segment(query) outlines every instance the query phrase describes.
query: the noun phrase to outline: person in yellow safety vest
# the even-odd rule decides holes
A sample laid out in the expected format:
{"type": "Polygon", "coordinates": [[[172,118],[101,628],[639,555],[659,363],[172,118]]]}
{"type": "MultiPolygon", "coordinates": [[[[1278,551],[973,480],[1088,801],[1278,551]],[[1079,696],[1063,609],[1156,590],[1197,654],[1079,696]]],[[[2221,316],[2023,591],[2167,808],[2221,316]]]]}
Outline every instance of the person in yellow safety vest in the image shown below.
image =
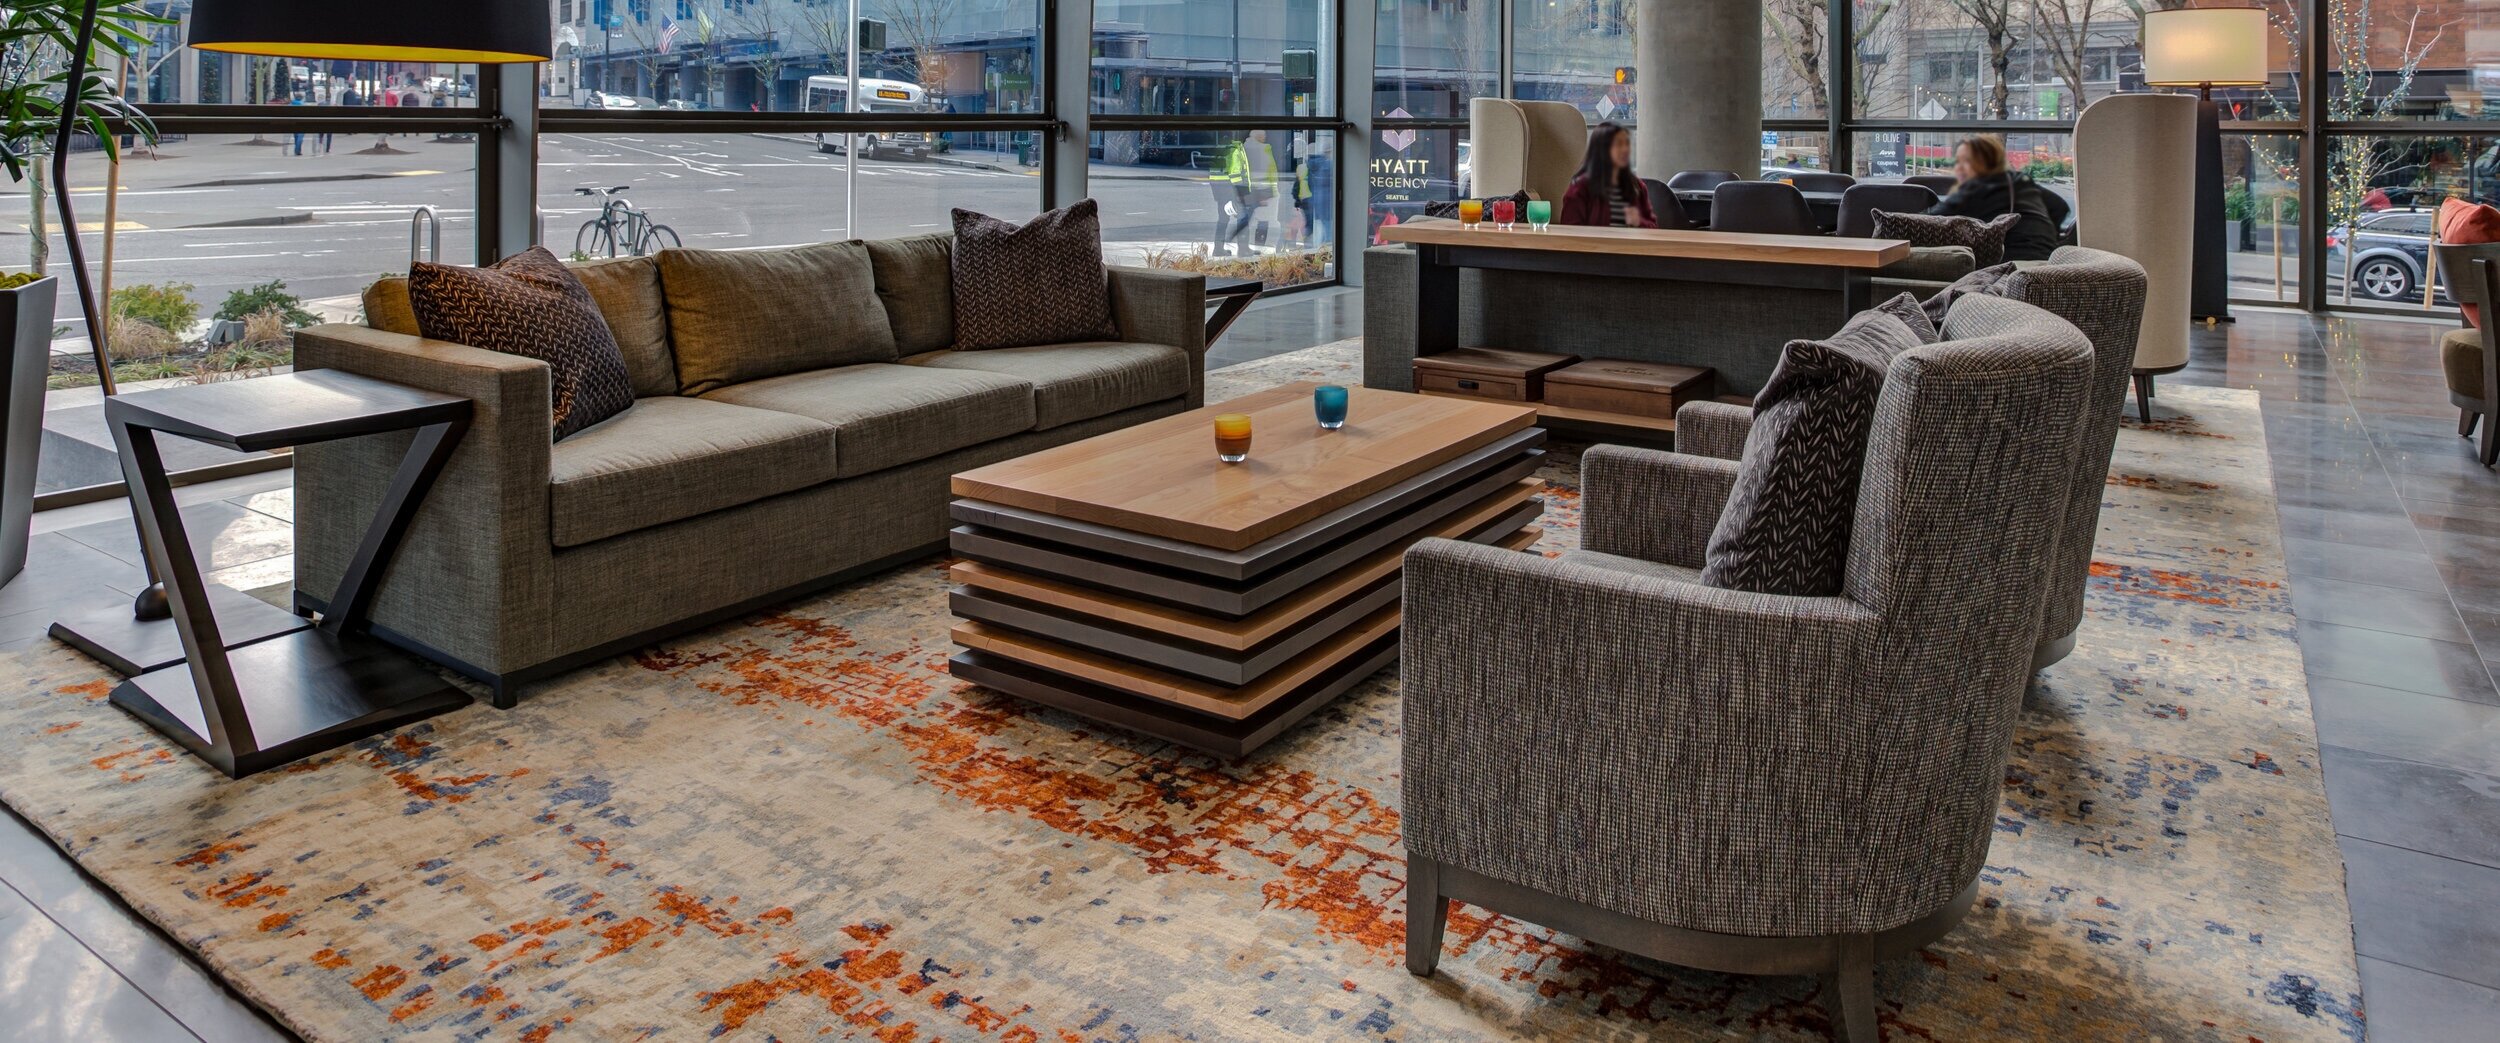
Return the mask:
{"type": "Polygon", "coordinates": [[[1236,254],[1242,253],[1240,239],[1256,219],[1255,242],[1262,247],[1268,242],[1268,221],[1257,218],[1261,208],[1277,195],[1277,169],[1273,148],[1267,144],[1265,130],[1252,130],[1227,153],[1224,178],[1234,187],[1239,214],[1224,238],[1236,254]]]}

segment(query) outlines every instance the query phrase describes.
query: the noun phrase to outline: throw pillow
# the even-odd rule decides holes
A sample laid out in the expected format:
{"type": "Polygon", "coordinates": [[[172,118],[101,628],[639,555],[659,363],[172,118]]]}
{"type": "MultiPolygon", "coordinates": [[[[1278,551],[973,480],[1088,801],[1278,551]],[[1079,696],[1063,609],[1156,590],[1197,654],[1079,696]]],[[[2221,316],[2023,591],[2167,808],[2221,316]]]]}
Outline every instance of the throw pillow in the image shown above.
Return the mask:
{"type": "Polygon", "coordinates": [[[1893,213],[1878,209],[1872,211],[1875,238],[1907,240],[1913,247],[1961,246],[1971,249],[1975,264],[1984,267],[1996,265],[2003,260],[2005,239],[2021,218],[2018,214],[2004,214],[1983,222],[1971,217],[1900,213],[1893,213]]]}
{"type": "Polygon", "coordinates": [[[1871,310],[1858,314],[1828,340],[1792,340],[1756,400],[1755,418],[1744,445],[1735,485],[1709,540],[1701,582],[1714,587],[1791,596],[1832,596],[1842,589],[1859,485],[1873,417],[1886,370],[1896,355],[1919,346],[1918,335],[1888,311],[1871,310]]]}
{"type": "Polygon", "coordinates": [[[956,350],[976,350],[1117,339],[1119,334],[1110,303],[1108,275],[1103,261],[1097,203],[1090,199],[1046,213],[1020,226],[960,208],[952,211],[956,242],[951,265],[956,350]]]}
{"type": "Polygon", "coordinates": [[[1874,310],[1888,314],[1901,321],[1913,334],[1920,345],[1936,344],[1941,338],[1937,319],[1931,317],[1914,294],[1904,292],[1878,305],[1874,310]]]}
{"type": "Polygon", "coordinates": [[[780,249],[745,251],[670,249],[659,254],[660,277],[681,393],[698,396],[725,386],[792,373],[868,363],[892,362],[899,357],[893,331],[877,295],[870,252],[860,241],[844,241],[780,249]]]}
{"type": "MultiPolygon", "coordinates": [[[[2459,199],[2450,199],[2443,202],[2435,218],[2437,242],[2451,244],[2476,244],[2500,242],[2500,208],[2459,199]]],[[[2480,328],[2479,306],[2472,304],[2462,304],[2461,309],[2470,325],[2480,328]]]]}
{"type": "Polygon", "coordinates": [[[1952,304],[1958,297],[1973,294],[1992,294],[2019,269],[2012,261],[1970,272],[1928,298],[1922,305],[1922,309],[1932,324],[1940,328],[1952,304]]]}
{"type": "Polygon", "coordinates": [[[559,440],[633,406],[634,394],[623,355],[585,285],[544,247],[535,247],[483,269],[415,262],[408,278],[409,300],[422,336],[543,361],[550,367],[554,440],[559,440]]]}

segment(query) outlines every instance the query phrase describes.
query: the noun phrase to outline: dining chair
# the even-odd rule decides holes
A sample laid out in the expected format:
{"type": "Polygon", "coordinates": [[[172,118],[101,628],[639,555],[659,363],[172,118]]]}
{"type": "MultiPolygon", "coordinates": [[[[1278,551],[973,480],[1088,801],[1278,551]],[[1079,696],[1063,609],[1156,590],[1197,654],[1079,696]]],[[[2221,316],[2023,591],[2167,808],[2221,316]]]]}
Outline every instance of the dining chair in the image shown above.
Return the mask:
{"type": "Polygon", "coordinates": [[[1842,237],[1869,238],[1874,236],[1873,211],[1879,209],[1893,213],[1922,213],[1935,204],[1938,198],[1934,192],[1922,186],[1904,183],[1861,183],[1850,186],[1843,192],[1836,234],[1842,237]]]}
{"type": "Polygon", "coordinates": [[[1850,175],[1833,172],[1803,172],[1791,176],[1786,179],[1802,192],[1844,192],[1858,182],[1850,175]]]}
{"type": "Polygon", "coordinates": [[[1958,180],[1950,174],[1912,175],[1903,179],[1904,183],[1919,185],[1927,188],[1940,198],[1951,193],[1959,184],[1958,180]]]}
{"type": "Polygon", "coordinates": [[[1666,184],[1672,190],[1709,190],[1722,183],[1739,180],[1738,175],[1731,171],[1723,170],[1689,170],[1679,172],[1668,178],[1666,184]]]}
{"type": "Polygon", "coordinates": [[[1692,219],[1673,189],[1658,179],[1644,178],[1642,180],[1660,229],[1687,230],[1701,228],[1702,224],[1692,219]]]}
{"type": "Polygon", "coordinates": [[[2458,436],[2471,438],[2480,427],[2479,461],[2487,468],[2500,461],[2500,424],[2493,421],[2494,403],[2500,403],[2500,316],[2495,316],[2494,303],[2500,301],[2500,244],[2436,244],[2437,271],[2447,282],[2448,295],[2460,305],[2477,307],[2482,324],[2447,331],[2440,340],[2442,367],[2452,403],[2460,408],[2458,436]]]}
{"type": "Polygon", "coordinates": [[[1821,232],[1811,208],[1798,188],[1784,183],[1756,181],[1729,181],[1715,186],[1711,210],[1711,229],[1715,231],[1772,234],[1815,235],[1821,232]]]}

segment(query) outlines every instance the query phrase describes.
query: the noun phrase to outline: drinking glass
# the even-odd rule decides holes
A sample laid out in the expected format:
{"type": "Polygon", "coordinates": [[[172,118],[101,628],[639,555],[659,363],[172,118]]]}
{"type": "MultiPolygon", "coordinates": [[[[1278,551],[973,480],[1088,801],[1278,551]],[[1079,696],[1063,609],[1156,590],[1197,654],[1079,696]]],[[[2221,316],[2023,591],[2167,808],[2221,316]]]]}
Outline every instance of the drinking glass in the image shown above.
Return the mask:
{"type": "Polygon", "coordinates": [[[1516,218],[1517,202],[1512,199],[1501,199],[1493,203],[1492,207],[1494,220],[1499,230],[1508,231],[1513,229],[1516,218]]]}
{"type": "Polygon", "coordinates": [[[1484,218],[1484,204],[1483,200],[1469,199],[1459,202],[1459,219],[1465,230],[1474,231],[1484,218]]]}
{"type": "Polygon", "coordinates": [[[1347,420],[1349,400],[1348,388],[1336,385],[1322,385],[1314,390],[1314,404],[1316,417],[1322,429],[1335,430],[1342,428],[1347,420]]]}
{"type": "Polygon", "coordinates": [[[1540,232],[1548,230],[1552,216],[1552,202],[1544,200],[1533,200],[1527,203],[1527,218],[1533,231],[1540,232]]]}
{"type": "Polygon", "coordinates": [[[1219,460],[1227,463],[1239,463],[1245,461],[1249,453],[1252,439],[1252,421],[1250,416],[1242,414],[1223,414],[1215,417],[1213,423],[1216,446],[1219,460]]]}

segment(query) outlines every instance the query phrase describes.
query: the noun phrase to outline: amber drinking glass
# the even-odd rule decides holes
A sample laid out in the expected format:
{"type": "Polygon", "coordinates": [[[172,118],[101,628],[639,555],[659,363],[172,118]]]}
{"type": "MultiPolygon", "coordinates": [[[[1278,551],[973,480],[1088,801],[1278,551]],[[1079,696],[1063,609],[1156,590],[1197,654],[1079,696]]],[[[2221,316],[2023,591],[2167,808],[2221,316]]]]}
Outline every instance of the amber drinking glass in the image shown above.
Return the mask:
{"type": "Polygon", "coordinates": [[[1483,220],[1485,205],[1482,200],[1468,199],[1459,202],[1459,220],[1466,230],[1475,230],[1483,220]]]}
{"type": "Polygon", "coordinates": [[[1252,438],[1252,422],[1250,416],[1242,414],[1225,414],[1214,417],[1213,424],[1217,453],[1220,460],[1227,463],[1238,463],[1246,460],[1250,450],[1252,438]]]}

